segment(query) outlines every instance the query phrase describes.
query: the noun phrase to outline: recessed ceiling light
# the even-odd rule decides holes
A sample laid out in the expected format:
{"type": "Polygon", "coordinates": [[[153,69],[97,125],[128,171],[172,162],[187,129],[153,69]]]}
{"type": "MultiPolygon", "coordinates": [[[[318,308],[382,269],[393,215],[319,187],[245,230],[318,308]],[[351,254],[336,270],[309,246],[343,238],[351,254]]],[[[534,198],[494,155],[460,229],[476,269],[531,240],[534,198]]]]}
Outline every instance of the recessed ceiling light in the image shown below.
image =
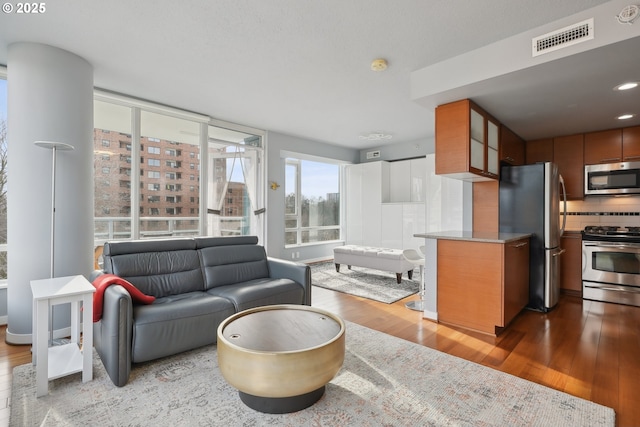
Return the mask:
{"type": "Polygon", "coordinates": [[[623,114],[625,115],[618,116],[617,119],[622,120],[630,119],[631,118],[635,116],[635,114],[623,114]]]}
{"type": "Polygon", "coordinates": [[[392,138],[392,135],[383,133],[384,132],[372,132],[368,134],[363,134],[359,136],[360,139],[372,141],[377,141],[381,140],[390,139],[392,138]]]}
{"type": "Polygon", "coordinates": [[[632,89],[637,87],[638,86],[638,82],[626,82],[615,87],[614,90],[620,91],[632,89]]]}

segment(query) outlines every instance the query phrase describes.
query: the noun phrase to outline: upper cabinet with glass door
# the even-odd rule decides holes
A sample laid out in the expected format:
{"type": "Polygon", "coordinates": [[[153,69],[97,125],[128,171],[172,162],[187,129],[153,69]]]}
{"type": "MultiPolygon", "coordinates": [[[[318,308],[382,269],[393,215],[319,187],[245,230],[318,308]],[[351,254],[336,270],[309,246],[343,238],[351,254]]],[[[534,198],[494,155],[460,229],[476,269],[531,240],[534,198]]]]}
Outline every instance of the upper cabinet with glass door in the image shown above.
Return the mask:
{"type": "Polygon", "coordinates": [[[472,101],[467,99],[443,105],[436,107],[436,139],[435,143],[436,153],[436,174],[469,181],[483,181],[499,179],[499,146],[500,124],[472,101]]]}

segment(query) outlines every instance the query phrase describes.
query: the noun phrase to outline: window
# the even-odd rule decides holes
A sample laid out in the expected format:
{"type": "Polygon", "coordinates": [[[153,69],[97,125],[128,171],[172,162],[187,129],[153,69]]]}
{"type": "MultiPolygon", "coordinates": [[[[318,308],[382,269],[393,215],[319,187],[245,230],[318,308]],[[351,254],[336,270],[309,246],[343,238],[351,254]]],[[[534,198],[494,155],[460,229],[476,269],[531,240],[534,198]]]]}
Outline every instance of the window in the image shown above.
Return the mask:
{"type": "Polygon", "coordinates": [[[208,135],[202,135],[203,126],[209,119],[179,110],[160,106],[151,111],[146,104],[124,98],[113,101],[113,96],[97,92],[94,96],[94,151],[99,154],[94,156],[94,174],[101,177],[96,182],[95,195],[95,241],[97,246],[110,239],[138,239],[177,236],[200,235],[204,231],[211,236],[242,234],[263,236],[263,217],[252,213],[263,204],[265,188],[259,182],[261,170],[259,160],[262,155],[262,136],[234,130],[237,124],[225,129],[208,124],[208,135]],[[213,210],[223,209],[220,205],[225,203],[217,192],[218,182],[226,182],[225,176],[232,170],[222,169],[222,178],[208,170],[204,189],[200,188],[200,149],[206,146],[205,155],[211,168],[216,166],[213,160],[219,154],[226,158],[240,157],[219,148],[229,146],[244,146],[248,137],[258,142],[249,148],[256,153],[249,156],[247,160],[237,161],[232,181],[226,185],[241,185],[234,177],[241,172],[254,193],[259,191],[259,198],[237,189],[238,198],[234,197],[235,215],[239,216],[228,221],[200,209],[200,194],[202,190],[207,208],[213,210]],[[189,168],[189,185],[182,185],[182,173],[189,168]],[[109,168],[110,174],[101,174],[103,168],[109,168]],[[171,209],[170,218],[166,218],[167,209],[171,209]],[[108,147],[102,145],[104,141],[109,141],[108,147]]]}
{"type": "Polygon", "coordinates": [[[131,109],[124,106],[94,101],[94,150],[97,154],[94,159],[94,172],[97,177],[101,171],[104,175],[94,182],[94,242],[96,246],[100,246],[108,239],[126,239],[131,237],[131,222],[127,212],[131,209],[131,109]]]}
{"type": "Polygon", "coordinates": [[[340,240],[340,167],[336,164],[290,158],[287,158],[285,164],[285,245],[291,245],[340,240]]]}

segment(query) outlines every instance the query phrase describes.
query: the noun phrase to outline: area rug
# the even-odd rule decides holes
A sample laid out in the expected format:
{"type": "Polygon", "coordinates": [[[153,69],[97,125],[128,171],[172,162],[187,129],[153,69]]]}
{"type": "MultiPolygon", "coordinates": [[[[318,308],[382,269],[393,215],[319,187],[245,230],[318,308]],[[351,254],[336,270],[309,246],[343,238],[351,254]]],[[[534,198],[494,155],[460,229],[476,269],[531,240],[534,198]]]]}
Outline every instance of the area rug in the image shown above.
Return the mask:
{"type": "Polygon", "coordinates": [[[312,275],[312,285],[329,289],[389,304],[419,292],[419,273],[416,269],[413,274],[413,280],[409,280],[405,272],[399,285],[394,273],[353,266],[350,271],[346,266],[341,266],[340,272],[336,272],[334,262],[326,262],[311,265],[312,275]]]}
{"type": "Polygon", "coordinates": [[[612,409],[425,347],[351,323],[347,322],[345,359],[342,369],[327,386],[325,394],[316,404],[299,412],[278,415],[261,413],[248,408],[241,401],[235,389],[229,386],[218,371],[215,345],[174,356],[138,365],[133,368],[129,383],[120,388],[113,386],[98,358],[94,358],[94,381],[82,383],[80,373],[49,381],[49,395],[36,399],[35,371],[31,363],[14,368],[10,408],[11,426],[246,426],[550,426],[614,426],[615,414],[612,409]]]}

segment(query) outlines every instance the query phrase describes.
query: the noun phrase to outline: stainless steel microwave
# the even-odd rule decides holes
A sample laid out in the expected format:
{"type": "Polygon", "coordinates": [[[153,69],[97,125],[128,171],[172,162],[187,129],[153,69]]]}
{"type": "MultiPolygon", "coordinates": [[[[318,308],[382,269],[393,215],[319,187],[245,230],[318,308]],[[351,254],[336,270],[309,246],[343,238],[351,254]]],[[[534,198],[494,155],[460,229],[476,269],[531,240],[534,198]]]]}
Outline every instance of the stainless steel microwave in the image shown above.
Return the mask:
{"type": "Polygon", "coordinates": [[[591,165],[585,165],[585,195],[611,195],[640,194],[640,162],[623,162],[618,163],[591,165]]]}

